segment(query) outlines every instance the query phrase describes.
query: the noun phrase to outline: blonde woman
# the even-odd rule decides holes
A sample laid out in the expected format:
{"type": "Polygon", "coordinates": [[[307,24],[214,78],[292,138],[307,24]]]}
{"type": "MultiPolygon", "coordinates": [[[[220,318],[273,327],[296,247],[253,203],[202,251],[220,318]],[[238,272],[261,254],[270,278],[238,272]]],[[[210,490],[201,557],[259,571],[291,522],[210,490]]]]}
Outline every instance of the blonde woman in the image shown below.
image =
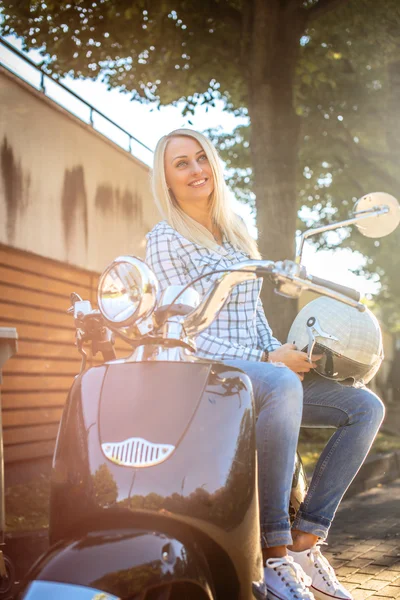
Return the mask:
{"type": "MultiPolygon", "coordinates": [[[[251,378],[258,417],[256,430],[259,472],[259,494],[264,571],[269,597],[287,600],[294,598],[311,599],[352,599],[351,595],[338,581],[332,568],[321,552],[318,543],[325,539],[338,505],[366,456],[383,418],[384,410],[380,399],[367,390],[351,388],[312,374],[303,377],[312,367],[305,354],[290,344],[282,344],[273,336],[260,301],[261,279],[243,283],[234,289],[227,303],[213,324],[196,338],[198,354],[206,358],[221,360],[243,370],[251,378]],[[318,461],[305,501],[291,530],[288,513],[289,499],[300,424],[311,426],[324,426],[337,428],[318,461]]],[[[148,235],[146,261],[155,273],[162,287],[190,282],[201,274],[226,267],[237,261],[260,257],[255,241],[249,235],[243,222],[232,210],[223,176],[223,171],[216,149],[204,135],[191,130],[179,129],[160,139],[155,152],[153,175],[153,191],[156,203],[164,220],[157,224],[148,235]]],[[[195,286],[202,296],[213,279],[211,275],[197,282],[195,286]]]]}

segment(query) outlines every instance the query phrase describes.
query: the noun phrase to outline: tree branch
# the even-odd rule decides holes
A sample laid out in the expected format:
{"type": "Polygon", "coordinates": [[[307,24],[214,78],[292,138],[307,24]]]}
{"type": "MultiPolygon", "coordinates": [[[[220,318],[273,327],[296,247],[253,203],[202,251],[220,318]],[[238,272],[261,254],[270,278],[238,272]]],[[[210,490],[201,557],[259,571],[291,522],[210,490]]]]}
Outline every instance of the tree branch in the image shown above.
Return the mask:
{"type": "Polygon", "coordinates": [[[345,4],[346,0],[318,0],[318,3],[313,6],[307,11],[309,16],[309,20],[319,17],[324,14],[332,10],[341,4],[345,4]]]}

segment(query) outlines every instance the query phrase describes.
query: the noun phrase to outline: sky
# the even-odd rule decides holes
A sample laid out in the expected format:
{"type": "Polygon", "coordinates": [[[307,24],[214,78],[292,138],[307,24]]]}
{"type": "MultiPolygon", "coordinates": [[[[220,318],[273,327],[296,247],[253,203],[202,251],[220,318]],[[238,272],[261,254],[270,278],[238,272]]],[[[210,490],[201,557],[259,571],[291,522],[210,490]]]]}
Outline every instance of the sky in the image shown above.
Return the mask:
{"type": "MultiPolygon", "coordinates": [[[[202,131],[209,128],[220,127],[226,132],[231,132],[236,126],[245,122],[244,118],[238,118],[224,111],[221,103],[217,103],[215,108],[209,106],[208,111],[203,106],[196,109],[195,115],[187,118],[183,117],[179,106],[163,107],[159,110],[151,106],[129,101],[129,95],[120,93],[117,89],[107,90],[107,86],[99,81],[85,80],[74,80],[69,77],[62,80],[65,85],[119,126],[153,150],[159,138],[174,129],[181,127],[188,127],[202,131]]],[[[379,284],[351,273],[350,269],[357,269],[364,261],[363,255],[344,249],[335,252],[329,251],[316,251],[310,243],[306,243],[303,255],[303,261],[309,273],[358,289],[364,295],[368,297],[379,289],[379,284]]],[[[53,81],[46,77],[46,94],[80,118],[89,123],[90,110],[87,106],[63,90],[53,81]]],[[[5,46],[0,44],[0,61],[36,87],[40,88],[40,74],[10,52],[5,46]]],[[[128,150],[128,136],[95,113],[93,119],[95,128],[121,146],[128,150]]],[[[232,198],[236,210],[245,220],[251,234],[256,237],[257,231],[249,209],[232,198]]],[[[133,141],[132,153],[150,166],[152,162],[152,153],[133,141]]],[[[6,40],[20,50],[22,50],[21,40],[12,36],[6,36],[6,40]]],[[[36,63],[40,61],[40,54],[35,50],[26,54],[36,63]]]]}

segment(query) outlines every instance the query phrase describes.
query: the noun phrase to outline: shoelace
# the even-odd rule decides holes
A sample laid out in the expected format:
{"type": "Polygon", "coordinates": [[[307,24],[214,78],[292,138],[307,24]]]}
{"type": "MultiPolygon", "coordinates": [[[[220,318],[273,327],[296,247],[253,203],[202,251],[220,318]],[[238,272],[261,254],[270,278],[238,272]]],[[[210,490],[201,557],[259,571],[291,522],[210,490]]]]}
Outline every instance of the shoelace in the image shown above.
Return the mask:
{"type": "Polygon", "coordinates": [[[308,554],[310,560],[318,570],[321,575],[328,585],[333,587],[335,591],[339,588],[340,584],[332,567],[329,563],[327,559],[323,556],[319,546],[323,543],[321,543],[311,548],[308,554]]]}
{"type": "Polygon", "coordinates": [[[282,580],[294,595],[295,598],[298,598],[297,593],[300,597],[312,599],[312,595],[305,586],[310,586],[312,581],[310,577],[306,575],[301,566],[294,562],[293,558],[289,556],[286,556],[281,558],[273,558],[267,559],[266,564],[267,567],[275,570],[282,580]]]}

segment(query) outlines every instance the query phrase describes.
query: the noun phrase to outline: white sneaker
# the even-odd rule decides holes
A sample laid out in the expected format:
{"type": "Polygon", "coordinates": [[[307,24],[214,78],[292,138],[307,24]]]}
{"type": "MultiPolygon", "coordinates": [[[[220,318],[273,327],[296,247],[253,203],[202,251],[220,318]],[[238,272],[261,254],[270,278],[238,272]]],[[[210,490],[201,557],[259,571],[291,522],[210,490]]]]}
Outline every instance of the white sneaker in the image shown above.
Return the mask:
{"type": "Polygon", "coordinates": [[[289,556],[293,558],[295,562],[299,564],[305,572],[312,580],[311,589],[314,595],[317,600],[330,600],[334,599],[341,600],[354,600],[349,591],[339,582],[333,569],[326,558],[321,553],[319,546],[313,546],[311,549],[300,552],[295,552],[288,550],[289,556]]]}
{"type": "Polygon", "coordinates": [[[267,559],[264,571],[264,577],[267,588],[267,599],[276,600],[315,600],[313,593],[308,589],[307,585],[311,585],[311,579],[306,575],[301,567],[295,563],[291,556],[287,556],[280,558],[273,558],[267,559]]]}

